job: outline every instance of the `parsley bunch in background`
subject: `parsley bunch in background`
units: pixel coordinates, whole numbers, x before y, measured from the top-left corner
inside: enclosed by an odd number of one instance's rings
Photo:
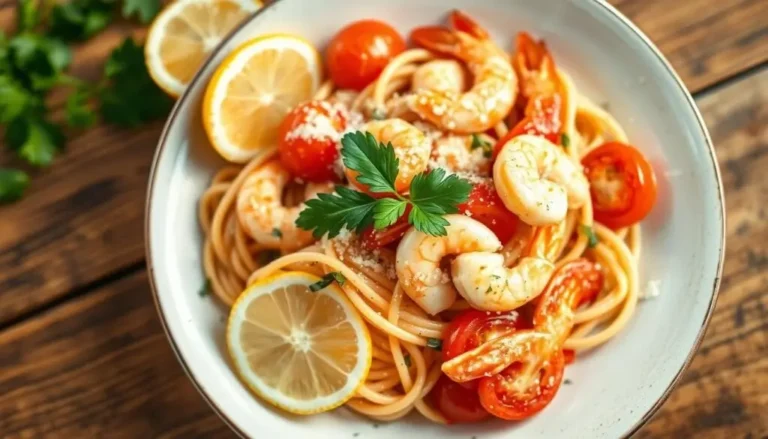
[[[125,127],[133,127],[165,116],[173,102],[152,81],[145,67],[143,49],[129,37],[111,53],[104,67],[103,77],[94,84],[66,74],[73,58],[69,45],[95,36],[121,15],[125,18],[137,17],[142,23],[148,23],[157,13],[160,6],[159,0],[124,0],[120,5],[114,0],[70,0],[64,3],[50,4],[46,1],[19,0],[17,4],[15,33],[8,35],[0,31],[0,128],[3,133],[5,145],[16,153],[18,159],[30,168],[48,167],[66,143],[65,132],[86,128],[94,124],[100,117],[105,122]],[[23,169],[0,168],[0,203],[20,199],[30,179]],[[46,98],[53,89],[66,89],[63,122],[54,117]]]

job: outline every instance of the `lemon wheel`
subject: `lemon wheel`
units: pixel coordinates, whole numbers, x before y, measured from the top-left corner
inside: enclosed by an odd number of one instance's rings
[[[177,0],[166,7],[153,22],[148,33],[145,49],[145,57],[149,73],[158,86],[175,98],[181,94],[204,61],[225,36],[247,17],[256,11],[261,7],[261,2],[252,0]]]
[[[321,278],[300,272],[286,272],[271,276],[248,287],[237,300],[230,313],[226,335],[229,352],[241,379],[262,399],[287,411],[298,414],[311,414],[330,410],[346,402],[365,381],[371,364],[372,350],[370,335],[361,317],[339,287],[334,283],[316,292],[312,292],[309,287]]]
[[[235,163],[244,163],[261,150],[276,145],[279,125],[287,113],[298,104],[311,98],[320,84],[322,67],[319,55],[313,46],[299,37],[287,35],[266,35],[244,43],[225,59],[214,74],[206,90],[203,105],[203,123],[210,142],[223,158]]]

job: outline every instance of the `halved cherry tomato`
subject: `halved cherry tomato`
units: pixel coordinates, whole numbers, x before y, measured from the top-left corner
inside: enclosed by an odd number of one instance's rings
[[[519,220],[517,216],[506,208],[495,189],[492,183],[479,183],[474,186],[466,202],[459,205],[459,213],[467,213],[474,219],[482,223],[494,232],[501,242],[505,243],[511,239],[515,232]]]
[[[339,179],[334,171],[333,166],[339,154],[337,146],[339,134],[345,129],[347,121],[345,115],[327,102],[311,101],[302,104],[293,109],[284,119],[279,127],[278,142],[279,157],[283,166],[296,177],[309,181],[319,182]],[[333,130],[329,133],[328,126]]]
[[[396,30],[384,22],[369,19],[355,22],[342,29],[333,39],[327,49],[326,56],[330,76],[337,87],[361,90],[376,79],[392,58],[405,50],[406,46],[405,41]]]
[[[582,160],[584,171],[589,181],[595,219],[609,227],[616,229],[629,226],[642,220],[651,210],[655,204],[657,192],[656,177],[650,164],[636,148],[619,142],[608,142],[590,151]]]
[[[467,388],[451,380],[446,376],[442,374],[430,395],[434,406],[452,423],[468,423],[480,421],[490,416],[488,412],[480,403],[477,390]]]
[[[519,389],[517,380],[526,378],[521,376],[524,368],[521,363],[517,363],[507,368],[502,372],[480,380],[478,391],[481,404],[488,412],[497,417],[508,420],[523,420],[539,412],[552,401],[562,381],[564,366],[564,359],[562,351],[557,351],[548,360],[541,363],[538,380],[529,380],[532,384],[523,390]]]
[[[451,321],[445,332],[443,346],[443,360],[447,361],[486,342],[499,337],[512,331],[530,326],[520,315],[517,311],[510,311],[501,313],[481,311],[473,309],[464,311]]]

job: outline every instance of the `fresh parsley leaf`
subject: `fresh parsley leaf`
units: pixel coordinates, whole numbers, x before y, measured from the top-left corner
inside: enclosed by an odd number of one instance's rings
[[[310,285],[309,288],[311,292],[316,292],[325,288],[335,281],[342,287],[347,279],[339,272],[330,272],[322,277],[320,280]]]
[[[357,177],[358,182],[368,186],[370,191],[376,193],[397,193],[395,186],[395,180],[398,174],[399,161],[394,153],[394,149],[391,143],[386,145],[380,144],[371,133],[357,132],[347,134],[341,139],[343,163],[346,167],[359,173]]]
[[[49,38],[38,34],[21,34],[14,37],[8,44],[8,55],[9,61],[13,67],[14,77],[26,88],[37,91],[47,91],[58,83],[59,75],[71,64],[71,51],[65,44],[58,40]]]
[[[70,2],[57,4],[52,8],[50,16],[50,34],[67,41],[81,41],[91,37],[104,29],[111,21],[113,17],[113,5],[109,2],[94,0],[75,0]]]
[[[435,350],[440,351],[442,350],[442,340],[434,338],[428,338],[427,341],[426,346]]]
[[[409,354],[405,354],[407,355],[404,355],[404,364],[407,366],[405,367],[410,367],[412,363],[411,358]]]
[[[472,134],[471,141],[471,149],[474,150],[479,148],[482,149],[484,157],[489,158],[492,156],[492,144],[484,140],[477,134]]]
[[[446,171],[441,168],[437,168],[428,173],[421,173],[415,176],[411,182],[410,187],[410,198],[414,205],[427,212],[444,215],[458,212],[458,205],[466,201],[473,186],[467,180],[460,178],[455,174],[446,175]]]
[[[6,141],[11,148],[17,151],[18,155],[32,165],[42,167],[50,165],[56,153],[60,150],[63,145],[65,140],[60,128],[56,125],[39,118],[16,118],[9,125],[6,130]]]
[[[22,171],[15,169],[0,168],[0,203],[7,203],[15,201],[21,198],[29,183],[29,178],[27,174]]]
[[[67,124],[72,127],[81,128],[86,128],[93,125],[96,121],[96,115],[95,113],[89,104],[90,92],[89,90],[80,88],[68,96],[65,107],[66,109]]]
[[[445,236],[448,231],[444,228],[450,224],[439,214],[425,211],[418,206],[414,206],[411,211],[408,219],[410,224],[411,224],[418,230],[429,235],[436,236]]]
[[[123,0],[122,14],[124,18],[129,18],[132,16],[136,15],[141,23],[148,23],[158,14],[160,7],[160,0]]]
[[[588,240],[588,245],[590,248],[594,248],[599,242],[599,240],[592,227],[585,225],[581,225],[582,232],[587,236]]]
[[[40,5],[37,5],[34,0],[17,0],[17,32],[24,32],[29,31],[36,27],[39,21],[39,15],[38,11]]]
[[[562,133],[561,136],[561,143],[563,147],[567,149],[568,148],[570,147],[570,138],[566,133]]]
[[[280,229],[276,228],[273,228],[271,235],[278,238],[282,238],[283,235]]]
[[[0,75],[0,123],[7,123],[16,118],[24,114],[38,112],[42,104],[40,98],[35,94],[29,91],[13,78],[9,75]]]
[[[198,292],[199,297],[204,297],[208,295],[210,293],[211,289],[211,280],[207,277],[203,285]]]
[[[378,201],[375,205],[373,211],[374,227],[377,229],[382,229],[395,223],[404,213],[408,203],[407,201],[388,198],[378,200]]]
[[[107,78],[106,86],[100,90],[101,114],[105,121],[124,127],[134,127],[146,122],[165,117],[172,104],[172,100],[155,85],[147,71],[142,47],[138,45],[130,38],[126,38],[123,43],[112,52],[105,65],[105,74]]]
[[[300,228],[313,231],[313,235],[318,239],[327,233],[329,238],[337,236],[343,227],[359,232],[373,223],[373,210],[377,202],[374,198],[366,194],[341,186],[336,186],[335,193],[329,194],[321,193],[316,197],[305,202],[306,206],[300,213],[296,223]]]

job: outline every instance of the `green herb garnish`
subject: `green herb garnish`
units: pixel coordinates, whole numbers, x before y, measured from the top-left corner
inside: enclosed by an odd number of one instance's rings
[[[561,136],[561,145],[566,149],[570,147],[570,138],[566,133],[562,133]]]
[[[581,225],[581,229],[583,233],[587,236],[588,240],[588,244],[589,248],[594,248],[599,242],[599,240],[592,227],[585,225]]]
[[[273,237],[282,238],[283,236],[282,231],[277,228],[273,228],[271,234]]]
[[[486,158],[490,158],[492,155],[492,144],[484,140],[477,134],[472,134],[471,139],[471,149],[474,150],[480,148],[483,150],[483,156]]]
[[[409,354],[406,354],[404,357],[404,362],[406,366],[406,367],[410,367],[412,363],[411,358]]]
[[[408,197],[399,194],[395,188],[395,180],[398,174],[399,163],[392,145],[380,143],[370,134],[357,131],[343,136],[341,154],[345,167],[358,172],[357,181],[367,186],[371,192],[385,194],[391,197],[377,199],[365,193],[339,186],[333,194],[322,194],[306,202],[307,207],[301,212],[296,222],[300,228],[313,231],[314,236],[319,238],[327,233],[330,238],[337,236],[342,228],[359,232],[371,225],[378,229],[383,229],[395,223],[405,212],[409,206],[408,222],[418,230],[433,236],[445,236],[448,223],[442,216],[458,212],[458,205],[466,201],[472,187],[470,183],[453,174],[449,175],[442,169],[434,169],[429,172],[416,175],[411,182]]]
[[[432,338],[428,338],[427,341],[426,346],[435,350],[440,351],[442,350],[442,342],[440,339]]]
[[[17,170],[0,168],[0,203],[7,203],[15,201],[21,198],[29,183],[29,177],[24,172]]]
[[[205,297],[210,294],[211,289],[212,287],[211,280],[207,277],[203,285],[198,292],[199,297]]]
[[[310,285],[309,288],[311,292],[316,292],[325,288],[335,281],[342,287],[347,279],[339,272],[330,272],[322,277],[320,280]]]

